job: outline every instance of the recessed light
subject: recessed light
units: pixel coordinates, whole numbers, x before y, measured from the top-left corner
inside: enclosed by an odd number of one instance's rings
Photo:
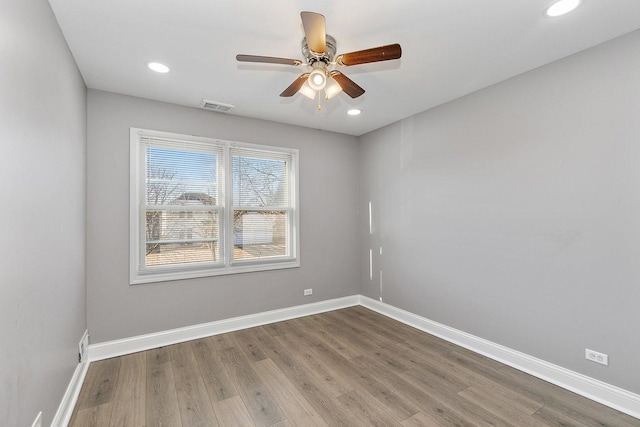
[[[559,0],[554,3],[547,8],[546,14],[551,17],[555,17],[567,14],[577,8],[580,4],[582,0]]]
[[[155,62],[149,62],[148,64],[147,62],[147,67],[152,70],[159,73],[167,73],[170,71],[169,67],[161,63]]]
[[[351,109],[347,111],[347,114],[352,116],[356,116],[360,114],[361,114],[361,110],[357,109]]]

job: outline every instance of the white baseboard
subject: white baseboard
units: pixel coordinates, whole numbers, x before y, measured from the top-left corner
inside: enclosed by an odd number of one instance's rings
[[[67,388],[56,413],[51,424],[51,427],[66,427],[70,421],[73,411],[81,390],[82,385],[88,369],[89,361],[84,361],[77,365],[70,382]]]
[[[359,302],[363,306],[408,325],[495,360],[566,389],[620,411],[636,418],[640,418],[640,395],[625,390],[523,353],[433,321],[409,312],[367,297],[360,295]]]
[[[243,316],[154,333],[89,345],[89,361],[95,361],[160,347],[201,338],[258,326],[348,307],[358,305],[360,295],[351,296],[335,299]]]

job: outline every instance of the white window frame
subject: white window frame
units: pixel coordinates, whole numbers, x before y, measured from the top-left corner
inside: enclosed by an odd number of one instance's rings
[[[232,274],[292,268],[300,267],[299,207],[298,160],[299,153],[297,149],[278,147],[201,137],[137,128],[130,128],[130,284],[138,284]],[[219,214],[220,224],[220,260],[207,263],[177,264],[148,267],[143,266],[145,244],[140,241],[140,233],[143,227],[141,210],[145,210],[145,194],[143,194],[145,179],[145,170],[140,166],[143,155],[141,140],[146,137],[198,143],[213,144],[222,148],[222,161],[218,163],[220,179],[218,183],[220,196],[216,210]],[[230,152],[233,148],[247,149],[288,155],[291,159],[287,173],[289,178],[289,205],[286,209],[289,215],[288,242],[289,256],[261,259],[233,260],[231,256],[233,252],[233,238],[232,173]]]

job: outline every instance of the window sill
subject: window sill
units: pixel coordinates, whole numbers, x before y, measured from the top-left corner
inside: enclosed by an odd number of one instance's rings
[[[295,268],[301,267],[298,259],[284,261],[275,261],[271,263],[261,263],[257,264],[243,263],[239,263],[225,268],[215,267],[203,269],[198,269],[174,271],[157,271],[145,273],[132,272],[129,283],[132,285],[198,278],[246,273]]]

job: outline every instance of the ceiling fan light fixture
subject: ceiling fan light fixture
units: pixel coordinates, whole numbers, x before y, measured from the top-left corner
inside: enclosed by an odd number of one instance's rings
[[[318,91],[324,89],[327,83],[327,78],[325,70],[319,67],[313,70],[310,74],[308,80],[309,86],[314,90]]]
[[[315,99],[316,95],[316,91],[310,87],[308,80],[299,90],[299,94],[300,93],[310,99]]]
[[[343,91],[342,90],[341,86],[332,78],[328,78],[327,83],[325,87],[325,97],[326,99],[330,99],[338,94]]]

